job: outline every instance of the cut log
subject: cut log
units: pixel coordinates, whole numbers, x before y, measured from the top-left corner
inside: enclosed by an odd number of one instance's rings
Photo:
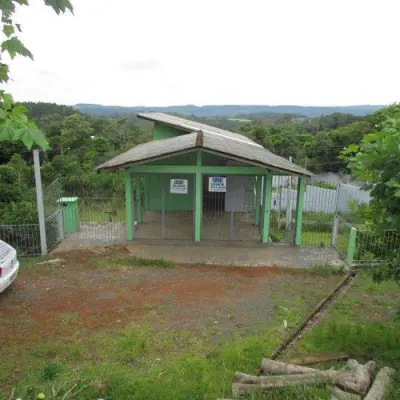
[[[266,376],[254,377],[259,379],[259,383],[232,383],[232,392],[234,399],[239,396],[256,392],[267,391],[280,388],[298,386],[325,386],[330,380],[330,378],[325,376],[319,372],[315,373],[292,375]]]
[[[332,380],[328,373],[330,371],[318,371],[314,373],[304,374],[278,375],[262,376],[255,376],[242,373],[238,372],[235,373],[235,381],[239,383],[248,384],[257,384],[263,387],[272,388],[278,387],[293,386],[303,384],[303,385],[312,384],[321,380],[323,381]]]
[[[384,367],[378,373],[369,391],[364,400],[384,400],[390,388],[390,383],[392,376],[395,372],[392,368]]]
[[[259,368],[261,374],[269,373],[274,374],[301,374],[317,372],[318,370],[313,368],[298,366],[300,365],[289,364],[282,362],[269,359],[263,358],[261,363],[260,370]]]
[[[349,357],[346,353],[330,353],[328,354],[318,354],[300,357],[291,359],[286,361],[288,364],[303,365],[308,365],[321,363],[333,361],[347,361]]]
[[[366,394],[371,383],[371,376],[376,366],[375,362],[371,361],[364,365],[360,364],[355,360],[348,360],[348,361],[345,367],[337,371],[333,370],[321,371],[313,368],[297,366],[292,364],[287,364],[263,358],[260,371],[264,373],[287,374],[304,375],[321,376],[331,380],[336,385],[348,391],[354,392],[358,394]],[[261,377],[260,382],[263,382],[263,377]]]
[[[250,384],[260,384],[260,377],[258,376],[251,375],[240,372],[235,372],[234,379],[235,382]]]
[[[361,396],[357,394],[354,394],[343,391],[337,387],[334,387],[332,391],[332,395],[331,400],[361,400]]]
[[[235,399],[243,395],[249,394],[262,391],[261,385],[259,384],[251,384],[237,383],[233,383],[232,386],[232,395],[233,399]]]
[[[366,394],[371,384],[372,375],[376,367],[376,363],[374,361],[370,361],[364,365],[360,364],[355,360],[348,360],[347,364],[343,369],[339,370],[337,375],[335,379],[335,383],[342,388],[362,395]]]
[[[291,386],[308,385],[319,386],[323,386],[331,380],[330,377],[321,372],[317,372],[313,373],[305,374],[289,375],[267,376],[260,376],[260,383],[261,387],[266,389],[281,388]]]

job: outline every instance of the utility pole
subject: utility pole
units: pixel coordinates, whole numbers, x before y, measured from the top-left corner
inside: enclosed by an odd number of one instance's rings
[[[37,206],[39,225],[41,252],[42,256],[47,254],[47,243],[46,236],[45,219],[43,201],[43,197],[41,177],[40,164],[39,150],[33,150],[34,169],[36,189],[36,194]]]
[[[287,194],[286,215],[286,231],[290,231],[291,227],[292,219],[292,176],[288,175]],[[290,156],[288,161],[292,162],[292,156]]]

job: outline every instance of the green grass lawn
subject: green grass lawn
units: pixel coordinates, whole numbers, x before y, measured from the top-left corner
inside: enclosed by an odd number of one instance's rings
[[[395,282],[385,282],[381,284],[374,283],[369,272],[360,272],[347,294],[338,299],[330,311],[321,322],[305,335],[295,348],[291,350],[287,357],[319,353],[340,352],[345,352],[352,358],[364,363],[370,360],[375,360],[379,367],[389,366],[397,370],[391,394],[388,400],[400,399],[400,318],[399,314],[400,294],[400,287]],[[328,366],[340,367],[341,364],[329,364]],[[326,393],[324,398],[328,398]]]
[[[258,277],[262,269],[204,268],[193,265],[193,271],[157,259],[155,268],[146,260],[118,256],[119,250],[110,255],[100,254],[89,256],[71,252],[56,256],[67,259],[61,264],[37,264],[38,259],[24,261],[23,268],[13,291],[0,298],[0,344],[2,351],[0,373],[0,399],[9,399],[14,387],[13,398],[36,399],[39,393],[44,393],[47,399],[61,399],[71,387],[74,399],[213,399],[230,397],[232,380],[235,370],[255,374],[262,357],[269,356],[289,333],[336,283],[340,277],[325,277],[299,272],[280,273],[275,270]],[[309,392],[299,390],[294,398],[292,391],[271,393],[268,399],[295,398],[308,398]],[[222,298],[214,298],[215,289],[207,293],[206,285],[214,285],[221,293]],[[135,291],[140,291],[147,300],[139,304],[135,298]],[[185,303],[194,297],[189,286],[194,285],[198,297],[189,305]],[[174,304],[173,293],[180,292],[182,301]],[[177,320],[183,308],[188,308],[184,318]],[[198,320],[202,321],[196,329],[190,326]],[[228,325],[234,328],[228,335],[226,329]],[[288,321],[288,329],[284,328],[283,320]],[[247,291],[239,302],[244,287]]]
[[[0,299],[0,344],[2,351],[0,374],[0,399],[9,399],[14,387],[13,398],[36,399],[39,393],[44,393],[47,399],[61,399],[71,387],[74,399],[207,399],[230,398],[234,371],[256,374],[262,357],[268,357],[296,325],[301,322],[314,305],[332,288],[341,277],[315,273],[296,275],[276,272],[261,276],[251,276],[262,269],[205,268],[197,266],[182,268],[158,259],[154,266],[147,260],[122,256],[117,248],[106,253],[69,252],[58,256],[66,259],[62,265],[38,264],[38,259],[25,261],[16,288]],[[348,293],[339,299],[320,323],[307,333],[287,357],[309,354],[343,351],[363,363],[373,358],[380,366],[389,365],[400,371],[400,323],[397,313],[400,295],[398,286],[393,283],[374,284],[370,275],[365,272],[359,274]],[[330,399],[330,390],[322,388],[296,388],[257,395],[252,399]],[[214,299],[215,288],[206,294],[206,285],[223,286],[220,299]],[[194,297],[189,285],[194,283],[198,296],[190,306],[185,301]],[[390,399],[400,398],[400,386],[397,381]],[[146,300],[140,304],[135,303],[135,291],[140,291]],[[265,300],[258,298],[262,293],[271,305],[270,311],[264,315]],[[182,307],[188,307],[184,319],[177,319]],[[176,303],[172,295],[176,292],[181,293],[182,302]],[[231,324],[233,331],[227,336],[223,324]],[[248,291],[239,302],[238,297],[245,286]],[[199,320],[203,321],[195,329],[189,324]],[[235,324],[245,321],[243,328],[235,328]],[[289,329],[284,329],[283,320],[288,320]],[[159,302],[155,296],[163,293]]]

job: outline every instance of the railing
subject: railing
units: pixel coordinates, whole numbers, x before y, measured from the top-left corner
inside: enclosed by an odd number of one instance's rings
[[[332,247],[335,247],[342,257],[347,259],[348,255],[350,235],[352,227],[352,225],[337,215],[335,215],[334,218],[332,232],[332,244],[331,242]]]
[[[38,224],[5,224],[0,226],[0,239],[8,243],[16,249],[19,257],[32,256],[36,256],[41,255],[40,235],[39,226]],[[62,226],[60,226],[61,212],[57,211],[48,217],[45,221],[47,245],[49,251],[55,248],[62,239]]]
[[[38,224],[33,224],[13,225],[0,225],[0,239],[8,243],[12,246],[17,250],[18,256],[35,256],[41,254],[39,228]]]
[[[391,254],[396,250],[400,249],[400,232],[395,230],[384,230],[381,234],[377,234],[367,229],[363,228],[357,230],[355,245],[354,264],[384,263],[390,261]]]

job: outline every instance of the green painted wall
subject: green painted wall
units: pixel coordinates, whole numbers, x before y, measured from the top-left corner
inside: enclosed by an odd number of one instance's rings
[[[173,137],[178,136],[185,134],[189,133],[188,132],[180,130],[177,129],[160,123],[154,123],[153,136],[153,140],[159,140]]]
[[[145,188],[145,200],[144,205],[146,210],[159,211],[162,209],[162,193],[164,189],[165,206],[165,210],[186,211],[193,210],[194,194],[194,175],[174,174],[169,175],[165,174],[166,175],[145,175],[143,179]],[[170,194],[170,179],[188,179],[188,194]]]
[[[194,166],[196,162],[196,151],[176,156],[163,159],[154,161],[151,165],[173,165],[186,166],[191,165],[189,166]]]
[[[169,174],[167,175],[144,175],[144,191],[145,195],[144,206],[145,210],[160,211],[161,209],[162,188],[164,188],[165,200],[165,210],[186,211],[193,210],[194,194],[194,174]],[[151,165],[195,165],[196,161],[196,151],[189,153],[156,161]],[[188,179],[188,194],[170,194],[170,179]]]

